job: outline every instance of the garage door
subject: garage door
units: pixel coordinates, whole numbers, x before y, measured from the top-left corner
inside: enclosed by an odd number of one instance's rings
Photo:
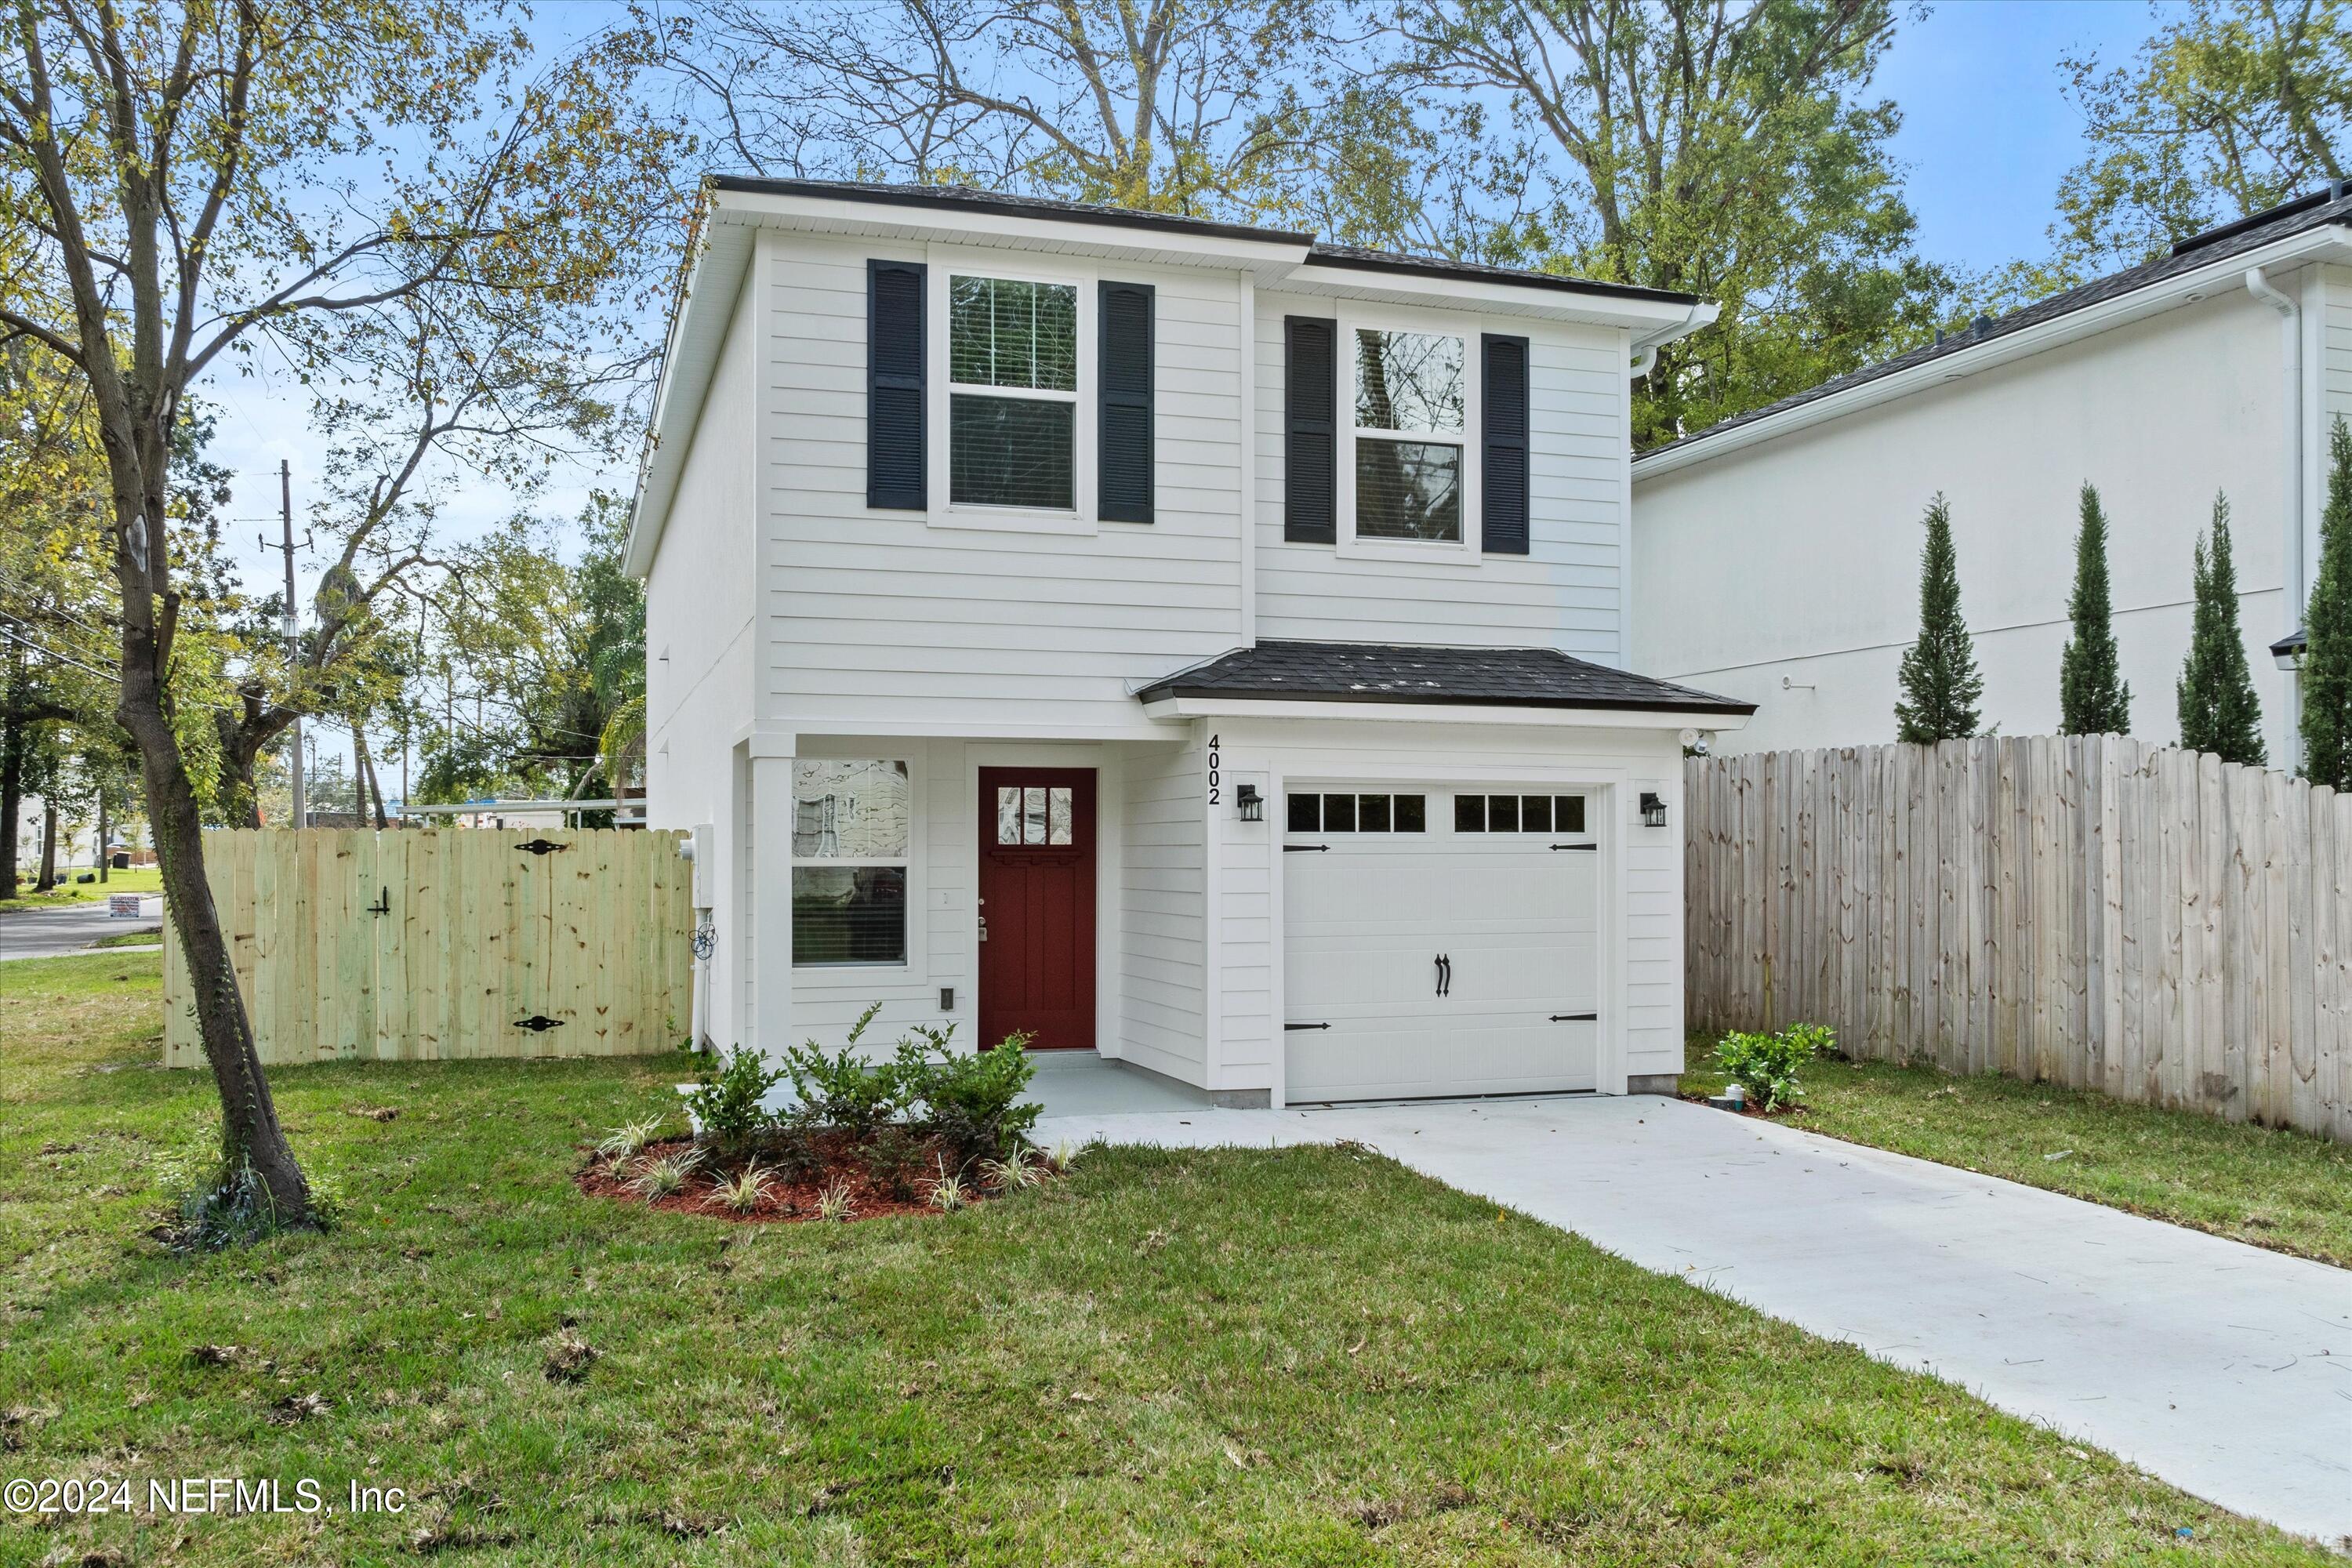
[[[1286,1095],[1292,1102],[1581,1090],[1596,1088],[1598,1028],[1597,849],[1585,828],[1581,798],[1326,789],[1291,796],[1285,848]]]

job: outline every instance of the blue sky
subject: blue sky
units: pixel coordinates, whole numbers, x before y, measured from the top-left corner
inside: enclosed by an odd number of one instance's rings
[[[1877,80],[1877,90],[1903,106],[1906,121],[1895,146],[1906,168],[1907,195],[1920,219],[1919,247],[1927,258],[1968,272],[2042,253],[2058,180],[2082,155],[2081,118],[2063,96],[2059,57],[2085,47],[2117,64],[2159,24],[2147,6],[2134,0],[1955,0],[1904,25]],[[252,547],[257,521],[278,512],[278,462],[292,461],[297,507],[314,491],[323,453],[304,427],[304,407],[292,390],[262,379],[223,379],[205,390],[222,411],[212,455],[235,474],[230,537],[241,544],[248,581],[265,592],[282,568]],[[623,16],[624,7],[608,0],[541,0],[533,26],[553,48]],[[596,483],[625,489],[631,474],[624,468],[606,473],[572,472],[545,500],[549,509],[567,512]],[[502,498],[486,497],[457,505],[450,520],[460,527],[486,525],[503,513]]]

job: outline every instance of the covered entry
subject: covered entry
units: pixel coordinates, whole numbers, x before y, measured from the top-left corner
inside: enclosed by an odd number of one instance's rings
[[[1598,841],[1587,829],[1584,797],[1547,793],[1328,786],[1293,789],[1284,804],[1286,1094],[1291,1102],[1584,1090],[1597,1088],[1600,979]]]

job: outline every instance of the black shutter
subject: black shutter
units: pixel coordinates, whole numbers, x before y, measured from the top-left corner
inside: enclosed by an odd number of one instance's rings
[[[1285,398],[1285,538],[1287,542],[1333,543],[1336,540],[1337,380],[1336,322],[1329,320],[1286,316]]]
[[[1529,550],[1529,410],[1528,340],[1525,337],[1482,335],[1482,547],[1485,552],[1527,554]]]
[[[1154,521],[1153,384],[1154,381],[1154,289],[1148,285],[1104,281],[1099,286],[1097,511],[1101,521],[1148,523]]]
[[[918,263],[868,259],[868,478],[867,504],[870,508],[919,510],[926,506],[925,266]]]

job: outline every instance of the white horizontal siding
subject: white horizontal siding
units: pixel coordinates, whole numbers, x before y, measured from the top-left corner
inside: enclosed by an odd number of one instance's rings
[[[1623,333],[1612,329],[1508,319],[1495,328],[1530,338],[1530,552],[1524,557],[1485,555],[1473,566],[1342,556],[1334,546],[1284,542],[1284,317],[1346,315],[1344,302],[1263,293],[1256,302],[1256,509],[1258,634],[1267,638],[1554,647],[1615,664],[1625,657],[1621,603],[1624,469],[1630,447],[1623,410]],[[1342,363],[1341,395],[1346,396],[1350,371]]]
[[[1207,988],[1202,755],[1196,735],[1179,747],[1136,748],[1125,769],[1118,944],[1120,973],[1119,1053],[1125,1060],[1199,1085],[1205,1079]]]
[[[919,252],[805,237],[765,236],[762,298],[767,410],[760,444],[761,513],[769,548],[759,607],[768,632],[760,676],[762,711],[808,729],[835,719],[866,724],[996,726],[1005,734],[1133,729],[1142,721],[1129,687],[1240,644],[1240,312],[1236,279],[1221,275],[1106,263],[1103,276],[1152,283],[1156,289],[1155,523],[1101,523],[1098,532],[1075,535],[934,527],[922,516],[866,509],[866,262],[871,255],[920,259]]]
[[[2322,325],[2324,363],[2322,371],[2325,405],[2329,420],[2340,416],[2352,423],[2352,268],[2332,267],[2325,269],[2326,283],[2325,317]]]

